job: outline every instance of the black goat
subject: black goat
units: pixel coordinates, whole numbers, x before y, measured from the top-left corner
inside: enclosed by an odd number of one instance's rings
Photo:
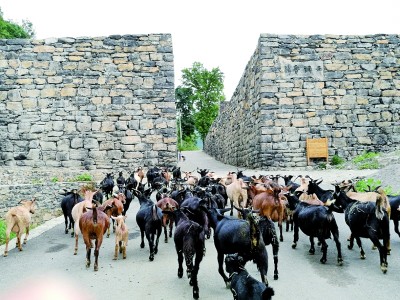
[[[153,167],[149,169],[146,174],[147,179],[147,183],[148,187],[153,187],[153,180],[154,182],[155,178],[162,177],[162,169],[161,169],[157,167]]]
[[[100,182],[100,186],[105,195],[106,199],[109,199],[112,195],[114,184],[114,180],[112,174],[113,173],[107,173],[105,178]]]
[[[71,190],[73,191],[61,193],[65,196],[61,199],[61,209],[62,209],[65,221],[65,234],[68,234],[68,230],[72,230],[71,233],[72,238],[74,235],[74,223],[75,223],[71,213],[72,211],[73,206],[79,202],[83,201],[83,199],[78,193],[76,189]]]
[[[294,231],[294,240],[292,246],[293,250],[296,248],[299,237],[299,228],[308,236],[311,244],[309,252],[311,254],[315,254],[314,239],[315,236],[321,244],[321,249],[323,253],[322,257],[320,260],[321,263],[326,263],[327,259],[327,250],[328,246],[325,239],[331,238],[331,233],[335,242],[338,254],[337,257],[337,261],[339,265],[343,265],[343,260],[341,250],[341,244],[339,240],[339,230],[334,216],[332,212],[332,204],[329,208],[319,205],[311,205],[301,201],[296,197],[292,196],[287,198],[289,202],[294,201],[296,208],[293,213]]]
[[[293,193],[300,185],[294,182],[297,178],[297,176],[292,182],[293,175],[286,175],[282,176],[279,176],[284,179],[284,182],[286,187],[290,187],[290,192]]]
[[[392,196],[388,195],[388,199],[391,207],[391,210],[390,219],[393,220],[394,226],[394,230],[399,236],[400,238],[399,226],[400,214],[400,210],[398,210],[400,207],[400,196]]]
[[[182,279],[183,273],[183,260],[185,259],[187,271],[187,276],[190,280],[189,284],[193,287],[193,299],[199,299],[198,275],[199,267],[203,257],[203,250],[205,246],[205,238],[202,226],[191,220],[179,209],[172,212],[170,211],[163,211],[168,214],[173,214],[176,226],[174,237],[175,246],[178,257],[178,277]],[[194,258],[194,264],[192,263]]]
[[[264,216],[260,216],[258,220],[258,226],[265,245],[270,245],[272,246],[274,265],[274,279],[277,280],[278,278],[278,260],[279,244],[279,240],[278,240],[274,223],[270,218]],[[240,208],[234,207],[243,214],[243,219],[247,219],[249,213],[256,212],[252,210],[247,208]]]
[[[258,281],[250,275],[244,267],[246,262],[241,256],[236,253],[227,255],[225,259],[226,270],[230,275],[230,289],[232,293],[235,300],[267,300],[271,299],[274,294],[274,290],[263,283]]]
[[[181,172],[180,167],[173,166],[171,170],[172,172],[173,178],[176,179],[181,179],[182,175]]]
[[[333,200],[333,196],[334,192],[333,190],[326,190],[322,189],[319,185],[322,181],[323,180],[314,180],[310,178],[308,189],[307,193],[310,195],[315,194],[317,195],[318,199],[325,203],[325,202],[329,200]]]
[[[365,253],[362,247],[361,238],[369,238],[378,249],[380,256],[380,265],[382,273],[386,273],[388,265],[387,260],[387,246],[390,238],[389,219],[387,212],[383,206],[384,199],[380,197],[377,198],[376,203],[370,202],[364,202],[353,200],[346,195],[344,191],[341,191],[339,185],[335,185],[335,191],[334,196],[336,200],[335,205],[345,213],[345,221],[351,231],[350,245],[347,247],[352,250],[353,244],[353,238],[355,238],[360,250],[360,255],[363,260],[365,257]],[[378,241],[383,238],[383,245]]]
[[[133,195],[131,191],[125,187],[126,188],[123,188],[121,192],[125,195],[125,203],[123,203],[123,205],[124,211],[123,209],[122,215],[125,216],[128,210],[133,199]]]
[[[217,251],[218,271],[228,286],[229,280],[223,269],[224,255],[229,254],[238,253],[243,257],[245,262],[252,260],[256,263],[261,276],[261,281],[267,284],[266,276],[268,269],[268,258],[266,248],[262,238],[260,238],[260,233],[254,219],[250,217],[246,220],[229,217],[222,215],[221,212],[229,211],[230,209],[217,210],[215,207],[207,210],[211,226],[214,230],[214,244]]]
[[[150,253],[149,260],[152,261],[154,260],[154,256],[158,251],[159,236],[160,237],[162,230],[162,213],[161,209],[157,207],[153,201],[149,198],[153,190],[149,189],[142,193],[136,190],[133,190],[133,194],[138,198],[140,205],[139,211],[137,213],[136,217],[136,221],[140,229],[141,235],[141,242],[140,247],[144,248],[145,245],[144,240],[144,236],[145,234],[149,244]]]
[[[121,171],[119,172],[119,176],[116,180],[117,184],[117,186],[120,192],[122,192],[124,187],[125,187],[126,181],[124,177],[123,176],[123,172]]]
[[[207,201],[203,200],[198,197],[193,196],[186,199],[180,204],[181,209],[186,209],[185,211],[190,219],[196,222],[202,226],[205,234],[206,234],[207,239],[209,239],[211,234],[209,224],[209,219],[206,212],[205,211],[207,207]]]

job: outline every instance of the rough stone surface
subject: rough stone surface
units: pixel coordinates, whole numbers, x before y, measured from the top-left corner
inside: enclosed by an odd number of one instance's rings
[[[263,167],[274,169],[306,166],[306,138],[329,137],[329,156],[336,154],[344,158],[352,157],[366,150],[385,152],[399,147],[400,107],[399,73],[400,55],[399,47],[400,35],[378,34],[358,37],[350,36],[319,35],[311,36],[278,35],[262,34],[259,39],[258,45],[248,64],[231,100],[222,106],[219,115],[213,124],[205,141],[205,152],[225,163],[252,168]]]
[[[134,165],[173,165],[176,161],[176,134],[172,39],[170,34],[149,34],[90,38],[57,38],[42,40],[27,40],[17,48],[10,48],[8,44],[11,40],[0,40],[0,166],[32,166],[36,165],[53,166],[82,166],[88,169]],[[144,153],[138,153],[131,148],[120,149],[120,144],[137,144],[142,142],[147,143]],[[160,146],[158,142],[164,142],[166,146]],[[25,159],[14,160],[17,156]]]

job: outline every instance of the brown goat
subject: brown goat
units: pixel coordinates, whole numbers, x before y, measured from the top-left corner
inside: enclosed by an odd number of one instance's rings
[[[169,211],[171,212],[179,208],[179,204],[173,199],[168,197],[164,197],[158,201],[156,205],[164,212],[165,211]],[[175,222],[173,214],[163,213],[162,225],[164,229],[165,241],[166,244],[168,242],[167,229],[167,225],[169,225],[169,235],[170,239],[172,237],[172,233],[173,227]]]
[[[125,195],[122,193],[118,193],[111,198],[105,201],[102,205],[103,208],[108,207],[106,206],[111,207],[111,208],[108,213],[109,216],[112,216],[117,217],[122,214],[124,208],[123,205],[125,203],[126,199]],[[108,228],[107,231],[107,239],[110,235],[110,228]],[[115,234],[114,220],[113,222],[113,231]]]
[[[118,252],[123,254],[123,259],[126,259],[126,248],[128,244],[129,232],[127,225],[125,224],[125,220],[128,216],[123,216],[121,215],[117,217],[111,216],[111,217],[116,223],[115,246],[114,260],[118,260]]]
[[[78,247],[78,243],[80,231],[79,221],[81,217],[87,210],[92,208],[92,201],[93,197],[96,192],[95,192],[88,190],[85,193],[84,201],[77,203],[72,209],[72,210],[71,214],[73,218],[75,223],[74,228],[75,238],[75,242],[74,255],[77,255]]]
[[[94,204],[92,209],[84,213],[79,220],[79,225],[86,247],[86,268],[90,267],[91,261],[90,262],[92,244],[91,240],[95,240],[95,244],[94,255],[95,259],[94,266],[94,271],[98,271],[98,262],[99,250],[103,241],[103,237],[108,228],[110,224],[110,217],[106,213],[99,209],[97,209],[97,204]]]
[[[4,257],[8,256],[8,247],[10,236],[11,231],[16,233],[17,238],[17,242],[16,246],[18,247],[19,251],[22,251],[21,238],[25,229],[25,236],[23,244],[26,244],[29,233],[29,228],[31,220],[31,216],[30,214],[35,212],[36,206],[36,199],[26,201],[22,200],[20,201],[21,205],[12,208],[6,213],[5,217],[6,225],[7,225],[6,230],[6,244],[4,253]]]
[[[278,188],[270,189],[255,196],[252,202],[253,208],[259,211],[260,216],[264,216],[270,219],[275,222],[278,222],[278,226],[280,231],[280,241],[283,241],[282,227],[282,223],[286,216],[286,205],[287,201],[286,197],[281,194],[281,190]]]

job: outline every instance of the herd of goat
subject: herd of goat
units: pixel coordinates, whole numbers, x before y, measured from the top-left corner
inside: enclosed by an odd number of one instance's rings
[[[205,239],[210,238],[212,233],[218,261],[218,271],[227,286],[231,289],[234,299],[271,299],[274,293],[267,280],[268,260],[266,246],[272,245],[274,268],[274,280],[278,279],[278,261],[279,241],[283,241],[283,223],[286,222],[286,231],[292,230],[294,234],[293,249],[297,244],[300,230],[309,237],[310,245],[309,253],[315,254],[314,237],[322,250],[321,264],[327,261],[327,247],[326,239],[333,238],[337,249],[337,264],[343,264],[338,226],[333,212],[344,213],[346,223],[351,231],[349,248],[353,248],[354,238],[360,250],[361,259],[365,255],[360,238],[369,238],[378,249],[382,273],[387,273],[387,256],[390,252],[390,241],[389,220],[393,219],[395,231],[399,236],[398,223],[400,216],[400,196],[386,195],[382,188],[367,192],[357,192],[351,180],[334,183],[335,190],[325,190],[319,186],[322,181],[300,176],[299,181],[290,176],[244,176],[243,171],[231,172],[221,178],[206,169],[196,169],[199,176],[194,172],[182,172],[178,166],[171,169],[154,167],[145,172],[140,166],[126,178],[121,171],[116,180],[110,172],[100,183],[99,189],[94,190],[84,185],[81,190],[64,191],[61,205],[65,220],[65,233],[75,237],[75,256],[78,251],[78,239],[81,234],[86,247],[86,268],[91,265],[91,249],[94,248],[94,271],[98,270],[99,251],[105,233],[109,237],[111,225],[115,234],[115,260],[120,253],[125,260],[128,242],[129,230],[125,222],[126,214],[132,201],[136,196],[140,205],[136,215],[136,221],[140,230],[141,248],[145,247],[145,236],[149,247],[149,260],[153,261],[158,251],[159,239],[163,231],[165,241],[173,237],[178,258],[178,278],[183,276],[183,261],[185,260],[187,275],[193,288],[193,299],[199,299],[198,271],[205,252]],[[8,255],[9,236],[11,231],[16,232],[18,249],[22,251],[21,236],[25,230],[25,244],[29,233],[30,214],[35,212],[35,199],[21,202],[19,206],[11,208],[5,215],[7,225],[4,257]],[[261,282],[251,277],[244,267],[251,260],[256,264],[261,276]],[[275,232],[275,221],[278,225],[279,233]],[[224,273],[224,263],[229,276]],[[229,211],[231,216],[223,215]]]

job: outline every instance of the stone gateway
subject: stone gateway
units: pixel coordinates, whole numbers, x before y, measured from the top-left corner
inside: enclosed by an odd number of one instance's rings
[[[301,36],[261,34],[257,47],[247,66],[231,100],[222,105],[219,115],[213,124],[205,142],[205,152],[223,162],[229,164],[254,168],[268,167],[270,169],[307,166],[306,139],[327,137],[329,141],[329,157],[336,154],[344,158],[355,156],[366,150],[381,152],[394,149],[400,145],[400,36],[383,34],[360,36],[322,35]]]

